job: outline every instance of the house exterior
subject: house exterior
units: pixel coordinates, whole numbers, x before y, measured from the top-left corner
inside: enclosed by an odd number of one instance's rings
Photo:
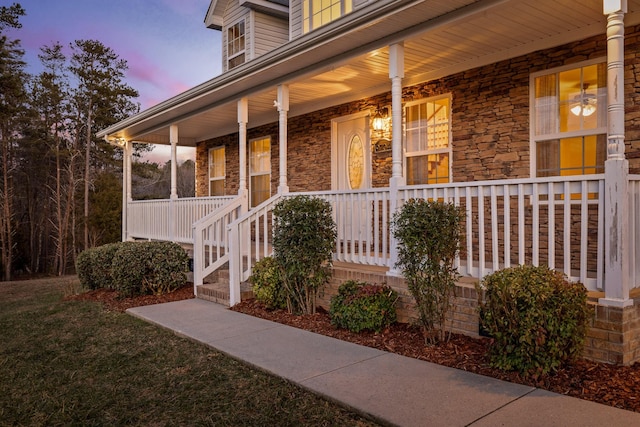
[[[595,309],[584,355],[593,359],[628,364],[640,359],[640,281],[640,0],[524,1],[510,0],[212,0],[204,24],[222,34],[224,73],[205,83],[101,131],[98,135],[124,148],[123,238],[171,240],[192,246],[194,257],[194,285],[197,294],[207,276],[228,265],[230,305],[241,300],[240,284],[248,278],[255,261],[269,254],[271,209],[282,198],[307,193],[330,201],[338,227],[333,287],[350,278],[388,283],[402,293],[401,311],[411,317],[411,300],[395,263],[397,252],[388,221],[407,198],[439,199],[463,206],[467,214],[458,265],[462,277],[453,322],[455,330],[477,334],[476,293],[471,284],[498,269],[520,264],[547,265],[586,285]],[[131,200],[131,143],[171,144],[173,160],[178,145],[196,146],[196,198],[177,199],[174,175],[170,199],[158,201]]]

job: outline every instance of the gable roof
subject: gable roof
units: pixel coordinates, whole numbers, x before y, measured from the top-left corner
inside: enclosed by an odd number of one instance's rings
[[[224,25],[224,13],[231,1],[239,1],[240,6],[259,11],[263,13],[283,18],[289,17],[289,0],[212,0],[208,8],[204,21],[207,28],[217,30],[221,30]]]
[[[193,145],[199,141],[237,131],[236,102],[240,97],[249,97],[249,127],[277,121],[277,112],[273,106],[277,84],[290,84],[290,117],[333,105],[389,91],[388,62],[388,44],[404,42],[406,71],[405,86],[438,78],[490,63],[592,36],[605,34],[606,18],[602,12],[602,0],[584,0],[580,2],[559,2],[555,0],[539,0],[534,3],[514,0],[437,0],[429,1],[403,0],[379,0],[247,63],[99,132],[100,137],[122,137],[130,140],[168,144],[168,126],[175,123],[180,125],[180,144]],[[629,12],[624,19],[627,26],[640,23],[640,0],[629,0]]]

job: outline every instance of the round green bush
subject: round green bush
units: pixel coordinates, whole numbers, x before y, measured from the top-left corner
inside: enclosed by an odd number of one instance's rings
[[[254,266],[249,281],[252,285],[252,288],[255,298],[262,303],[269,309],[286,309],[286,296],[282,287],[281,270],[276,260],[272,257],[265,257],[258,261]]]
[[[563,274],[542,266],[520,266],[499,271],[485,277],[482,284],[485,294],[485,302],[480,304],[481,327],[495,340],[490,349],[491,365],[506,370],[516,370],[525,375],[534,376],[552,371],[581,354],[587,329],[590,312],[586,300],[587,295],[583,284],[570,282]]]
[[[97,247],[88,249],[80,253],[76,260],[76,271],[83,287],[90,289],[98,289],[103,288],[114,289],[111,265],[115,254],[124,243],[112,243]]]
[[[385,285],[375,285],[364,282],[351,280],[342,284],[338,290],[338,295],[331,298],[330,311],[331,323],[335,326],[357,332],[368,330],[379,332],[396,321],[396,310],[395,306],[398,296],[396,291]]]
[[[158,295],[168,293],[181,287],[186,283],[186,272],[188,268],[188,256],[180,245],[170,242],[127,242],[121,244],[114,256],[112,266],[112,272],[114,283],[114,287],[124,295],[130,296],[142,294],[154,294]]]

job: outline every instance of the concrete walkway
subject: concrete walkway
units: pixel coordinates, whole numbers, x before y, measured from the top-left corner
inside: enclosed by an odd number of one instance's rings
[[[506,382],[338,340],[280,324],[231,311],[223,306],[203,300],[193,299],[129,309],[130,314],[174,331],[178,334],[200,342],[249,364],[298,384],[303,387],[389,424],[403,426],[624,426],[640,425],[640,414],[560,395],[531,387]]]

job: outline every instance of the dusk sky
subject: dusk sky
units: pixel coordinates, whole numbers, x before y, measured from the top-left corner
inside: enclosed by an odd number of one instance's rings
[[[210,0],[0,0],[0,4],[8,6],[15,2],[20,3],[27,13],[21,19],[22,29],[9,31],[10,38],[19,38],[28,64],[27,73],[36,74],[41,71],[38,56],[41,47],[59,42],[68,49],[69,44],[79,39],[96,39],[112,49],[122,59],[127,61],[129,68],[126,74],[126,81],[140,93],[138,100],[143,110],[216,76],[221,73],[220,32],[205,28],[204,19]]]

